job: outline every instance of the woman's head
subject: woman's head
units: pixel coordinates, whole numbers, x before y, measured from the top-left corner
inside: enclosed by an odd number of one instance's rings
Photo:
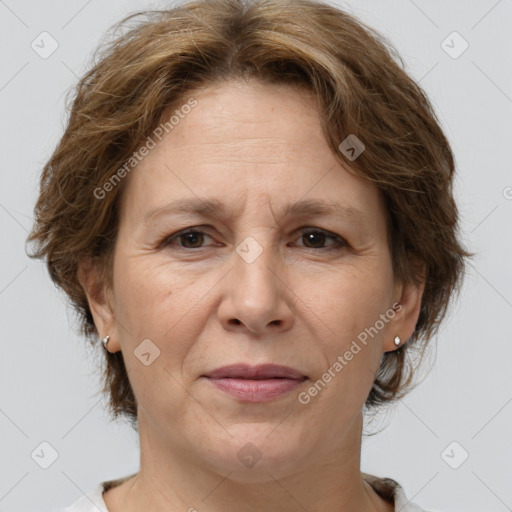
[[[332,383],[316,393],[307,389],[295,403],[307,429],[318,408],[331,411],[322,421],[348,421],[362,403],[371,408],[405,394],[414,370],[405,364],[411,347],[423,348],[436,330],[459,283],[465,254],[457,239],[457,212],[452,195],[454,162],[450,147],[424,94],[395,61],[396,55],[373,31],[340,10],[314,1],[193,1],[167,11],[148,13],[148,19],[113,41],[78,85],[66,131],[43,173],[32,240],[38,244],[35,256],[46,257],[51,277],[67,294],[79,314],[83,333],[92,339],[110,334],[105,381],[113,412],[137,421],[137,407],[147,408],[148,418],[157,411],[176,421],[175,412],[183,410],[183,427],[203,418],[196,408],[186,414],[187,392],[207,400],[211,390],[202,387],[201,373],[232,362],[273,362],[297,367],[316,383],[330,367]],[[162,244],[170,235],[195,225],[205,249],[188,249]],[[150,211],[179,200],[193,200],[205,205],[203,214],[151,215]],[[323,217],[314,208],[301,216],[286,207],[307,200],[348,207]],[[305,248],[304,234],[317,239],[335,249]],[[338,372],[332,365],[349,350],[354,354]],[[225,210],[207,208],[204,200],[220,200]],[[150,353],[151,365],[143,365],[137,347]],[[397,334],[406,342],[396,351],[392,341]],[[347,407],[331,409],[336,395]],[[227,408],[226,421],[241,411]],[[169,403],[165,393],[176,393]]]

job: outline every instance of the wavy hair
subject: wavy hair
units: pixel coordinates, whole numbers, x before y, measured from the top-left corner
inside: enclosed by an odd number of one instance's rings
[[[445,315],[455,291],[459,291],[467,253],[458,240],[458,214],[452,191],[455,167],[454,156],[426,94],[404,70],[404,63],[391,44],[381,35],[350,14],[319,0],[194,0],[163,10],[135,12],[116,23],[94,54],[90,68],[77,84],[64,134],[42,171],[39,196],[35,208],[35,222],[28,240],[36,245],[30,257],[45,258],[51,278],[67,295],[80,320],[81,334],[96,344],[98,335],[77,271],[81,261],[89,260],[100,266],[105,283],[112,284],[112,257],[118,226],[118,207],[126,179],[99,200],[94,192],[119,170],[173,108],[181,103],[191,92],[230,80],[259,80],[265,83],[282,84],[309,90],[316,99],[326,140],[343,166],[378,185],[387,206],[390,247],[395,275],[405,282],[425,281],[420,313],[413,336],[397,350],[384,353],[372,388],[364,406],[369,410],[404,396],[411,388],[416,367],[408,362],[407,352],[418,348],[422,353]],[[129,381],[121,352],[107,353],[103,382],[113,417],[124,416],[137,428],[137,403]],[[365,151],[352,162],[339,150],[339,144],[351,133],[364,142]]]

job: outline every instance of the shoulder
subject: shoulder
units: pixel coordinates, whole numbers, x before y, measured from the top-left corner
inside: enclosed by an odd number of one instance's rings
[[[407,497],[404,490],[398,482],[390,478],[383,478],[368,474],[362,473],[363,478],[368,482],[379,495],[385,499],[394,503],[395,509],[396,511],[405,512],[429,512],[411,501]]]
[[[383,478],[368,474],[362,473],[363,478],[370,484],[377,493],[385,499],[394,503],[395,511],[406,512],[429,512],[410,501],[407,497],[404,490],[398,482],[390,478]],[[108,510],[102,496],[104,492],[130,478],[135,475],[130,475],[125,477],[114,480],[105,481],[100,483],[92,490],[81,497],[69,506],[55,511],[56,512],[108,512]]]
[[[113,480],[104,481],[100,483],[94,488],[79,498],[69,506],[54,511],[56,512],[109,512],[103,498],[103,493],[113,487],[115,487],[136,474],[137,473],[131,475]]]
[[[91,490],[79,498],[67,507],[56,510],[55,512],[108,512],[102,496],[104,489],[104,481],[96,486],[93,490]]]

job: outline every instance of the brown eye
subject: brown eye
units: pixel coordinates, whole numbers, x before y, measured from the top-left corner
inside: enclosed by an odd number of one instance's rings
[[[204,240],[204,233],[197,231],[192,231],[186,233],[180,234],[178,238],[182,244],[183,247],[190,248],[196,248],[201,245]]]
[[[162,243],[162,247],[174,246],[180,249],[199,249],[203,248],[204,238],[210,236],[202,231],[198,230],[189,230],[187,231],[181,231],[169,237]],[[180,243],[175,243],[177,241]]]
[[[325,244],[326,236],[324,233],[316,231],[311,231],[301,235],[302,239],[307,247],[312,248],[321,248]]]
[[[347,242],[337,235],[321,229],[315,228],[305,228],[300,233],[299,239],[303,241],[301,245],[299,242],[298,246],[313,250],[328,250],[344,248],[348,246]],[[197,250],[208,247],[204,245],[205,237],[211,238],[208,234],[203,231],[196,229],[188,229],[176,233],[168,237],[162,242],[161,247],[165,248],[169,248]]]
[[[345,241],[340,237],[338,235],[332,234],[324,230],[314,229],[309,228],[301,231],[301,236],[299,237],[303,240],[305,248],[312,249],[329,249],[343,247],[347,245]],[[334,240],[334,243],[332,243],[327,246],[324,245],[328,239]]]

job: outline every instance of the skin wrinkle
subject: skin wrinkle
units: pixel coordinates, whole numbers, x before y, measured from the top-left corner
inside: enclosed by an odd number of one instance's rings
[[[99,48],[97,61],[79,78],[63,136],[42,168],[33,228],[27,241],[36,244],[30,258],[44,259],[52,281],[68,296],[87,342],[102,351],[101,338],[110,336],[101,379],[111,419],[126,419],[140,436],[141,472],[124,487],[120,478],[106,483],[108,512],[136,510],[209,510],[296,510],[353,510],[384,509],[385,505],[359,476],[361,403],[369,413],[399,400],[417,386],[416,376],[455,294],[459,294],[467,255],[459,239],[458,212],[452,192],[456,170],[453,152],[426,91],[406,72],[404,62],[386,38],[348,13],[310,0],[282,1],[199,0],[187,5],[130,15],[111,28],[113,40]],[[274,362],[298,367],[314,381],[345,353],[351,338],[367,330],[397,298],[404,305],[399,314],[306,406],[286,397],[263,406],[238,402],[206,386],[200,375],[215,366],[232,362]],[[149,230],[138,230],[146,211],[172,199],[219,197],[227,209],[225,216],[161,219]],[[331,199],[361,208],[369,214],[364,243],[361,228],[342,214],[335,220],[313,214],[280,218],[281,209],[304,198]],[[362,252],[347,247],[326,251],[294,246],[308,240],[296,236],[305,225],[337,233]],[[195,253],[159,243],[180,229],[207,226],[204,250]],[[264,456],[250,472],[242,467],[236,453],[247,439],[256,444]],[[246,236],[254,236],[264,251],[254,263],[245,263],[236,251]],[[152,339],[161,355],[147,368],[134,355],[142,339]],[[343,144],[351,134],[365,144],[362,156],[351,162]],[[393,496],[392,482],[364,475],[385,500]],[[388,222],[388,245],[382,244],[383,214]],[[133,489],[123,508],[119,503],[132,483]],[[399,334],[403,343],[397,351],[392,339]],[[409,296],[408,290],[415,281],[420,287]],[[120,218],[119,199],[127,202]]]
[[[340,165],[327,175],[334,158],[325,140],[314,107],[289,87],[226,84],[200,93],[197,107],[141,162],[137,173],[130,173],[121,205],[119,230],[114,259],[113,311],[90,299],[94,318],[101,331],[112,333],[109,351],[121,350],[138,404],[141,462],[139,474],[103,494],[109,512],[129,512],[145,508],[153,512],[186,510],[199,505],[201,496],[209,512],[225,510],[226,503],[243,512],[253,512],[269,505],[284,512],[306,509],[312,512],[323,510],[390,512],[394,508],[361,479],[360,468],[362,409],[384,351],[394,350],[393,337],[397,334],[406,337],[413,333],[422,293],[394,281],[387,237],[384,204],[375,185],[352,175]],[[404,307],[307,406],[299,403],[295,392],[262,404],[241,403],[217,390],[199,376],[219,366],[242,361],[254,364],[273,362],[294,367],[309,377],[311,386],[346,351],[359,332],[376,321],[397,300]],[[143,218],[152,209],[175,199],[189,197],[222,197],[228,208],[239,207],[236,218],[206,219],[185,216],[179,222],[160,219],[153,227],[144,225]],[[315,216],[275,220],[275,213],[292,202],[319,197],[362,210],[369,220],[364,239],[349,219],[332,223]],[[204,248],[187,257],[188,250],[156,246],[161,237],[201,224],[212,224]],[[326,250],[286,244],[303,242],[297,231],[304,226],[326,230],[355,241],[353,249]],[[228,145],[212,143],[201,147],[201,139],[232,140],[238,134],[239,156],[210,172],[209,161],[222,159]],[[233,249],[247,236],[253,236],[264,249],[254,263],[246,263]],[[131,355],[143,339],[149,339],[160,348],[160,356],[147,368]],[[280,160],[272,166],[265,165],[266,139],[274,137],[288,142]],[[253,468],[245,468],[236,457],[239,449],[251,441],[263,455]],[[117,329],[115,319],[127,327],[127,332]],[[256,162],[247,167],[245,156]],[[172,161],[172,174],[165,166]],[[252,142],[244,146],[244,135]],[[213,245],[218,238],[223,247]]]

